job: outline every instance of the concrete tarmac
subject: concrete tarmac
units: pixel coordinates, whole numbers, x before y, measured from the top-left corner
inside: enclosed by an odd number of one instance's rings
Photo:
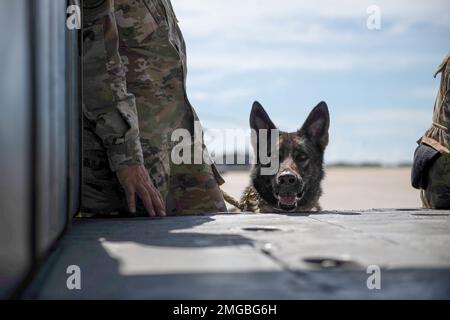
[[[25,298],[44,299],[345,299],[450,299],[450,211],[407,210],[331,211],[314,214],[225,214],[155,219],[135,219],[77,220],[49,259],[25,294]],[[79,266],[81,290],[69,290],[67,268],[72,265]]]

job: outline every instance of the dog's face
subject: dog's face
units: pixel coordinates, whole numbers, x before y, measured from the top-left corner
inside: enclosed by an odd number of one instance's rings
[[[250,115],[250,126],[258,134],[253,146],[257,160],[252,177],[253,185],[263,199],[274,208],[286,211],[294,211],[300,208],[306,208],[319,199],[321,192],[320,183],[324,176],[323,165],[323,158],[325,149],[328,143],[329,115],[328,108],[325,102],[321,102],[313,109],[300,129],[296,132],[289,133],[280,131],[275,148],[279,154],[279,167],[275,175],[261,175],[261,169],[270,165],[261,164],[259,156],[259,149],[262,143],[266,143],[270,151],[272,138],[268,133],[266,141],[261,141],[258,133],[260,129],[270,130],[277,129],[259,102],[255,102]]]

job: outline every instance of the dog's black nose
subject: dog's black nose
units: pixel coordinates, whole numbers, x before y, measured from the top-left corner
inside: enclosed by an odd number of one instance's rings
[[[281,174],[280,175],[278,178],[278,183],[279,185],[288,186],[292,186],[297,184],[298,183],[298,179],[297,176],[289,172],[285,172]]]

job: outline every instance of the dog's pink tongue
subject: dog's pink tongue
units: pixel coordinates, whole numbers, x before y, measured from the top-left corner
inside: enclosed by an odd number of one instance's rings
[[[286,205],[291,205],[295,204],[296,200],[296,195],[294,194],[283,194],[279,196],[279,200],[281,204]]]

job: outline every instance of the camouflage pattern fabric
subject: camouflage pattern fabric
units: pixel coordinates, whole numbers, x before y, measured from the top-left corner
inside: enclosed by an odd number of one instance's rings
[[[101,214],[120,213],[126,212],[126,198],[113,172],[124,166],[135,164],[145,164],[150,176],[166,201],[166,211],[168,215],[206,213],[227,210],[218,184],[221,180],[213,166],[206,164],[187,164],[175,165],[171,160],[170,156],[175,143],[170,140],[174,129],[187,129],[194,137],[194,123],[198,118],[190,104],[186,94],[186,53],[185,44],[173,10],[169,0],[85,0],[83,4],[83,21],[84,115],[83,206],[82,211]],[[145,215],[143,208],[138,203],[138,215]],[[203,144],[202,149],[208,152]]]
[[[449,130],[450,126],[450,52],[438,68],[435,77],[441,72],[441,81],[434,108],[433,119],[433,123],[431,127],[418,142],[429,145],[442,154],[442,155],[431,168],[428,174],[428,185],[426,189],[421,191],[421,196],[424,208],[450,209],[450,134]]]
[[[418,142],[427,144],[443,154],[450,156],[450,136],[449,132],[450,124],[450,52],[445,58],[438,68],[435,74],[435,77],[441,73],[441,81],[435,104],[434,108],[433,119],[432,118],[433,123],[431,127],[421,138]]]
[[[102,144],[106,149],[110,163],[110,167],[114,172],[125,166],[136,164],[143,164],[142,151],[139,139],[139,132],[135,97],[127,92],[125,68],[118,51],[119,46],[115,21],[110,1],[100,0],[87,0],[83,2],[85,6],[84,11],[83,22],[85,27],[83,31],[83,70],[84,74],[83,81],[83,112],[86,122],[91,122],[89,127],[100,139]],[[91,144],[88,140],[87,147],[92,148]]]
[[[431,168],[428,174],[428,180],[429,182],[427,187],[425,190],[421,190],[421,197],[424,208],[441,209],[450,209],[450,157],[445,156],[441,156]]]

